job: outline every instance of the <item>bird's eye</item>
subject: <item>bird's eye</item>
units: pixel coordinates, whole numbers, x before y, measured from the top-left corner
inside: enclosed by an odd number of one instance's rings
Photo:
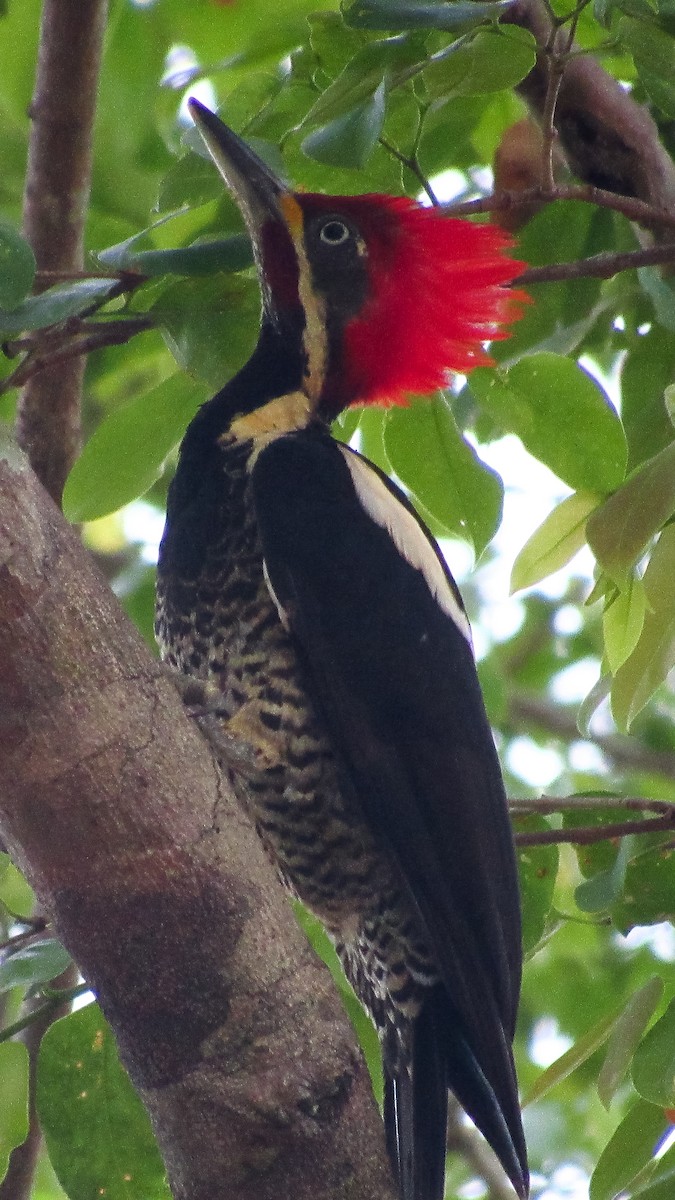
[[[321,240],[328,245],[333,246],[338,246],[348,240],[351,235],[350,231],[347,225],[341,221],[332,218],[321,227],[319,234]]]

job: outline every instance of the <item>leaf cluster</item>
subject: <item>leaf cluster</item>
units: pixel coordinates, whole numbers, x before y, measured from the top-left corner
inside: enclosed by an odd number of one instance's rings
[[[87,339],[98,339],[86,371],[85,447],[68,481],[64,501],[128,610],[151,641],[153,570],[143,538],[127,535],[129,512],[159,518],[179,439],[197,407],[243,364],[255,343],[260,299],[239,217],[186,126],[181,107],[188,87],[196,88],[272,165],[299,186],[345,194],[379,190],[434,197],[451,173],[457,202],[487,196],[491,168],[509,130],[526,117],[521,88],[536,63],[537,46],[530,29],[499,21],[511,5],[457,0],[353,0],[318,11],[310,0],[230,4],[116,0],[103,65],[85,278],[36,280],[33,254],[18,232],[29,101],[39,18],[39,0],[11,0],[0,17],[0,33],[15,50],[3,68],[0,200],[0,333],[8,354],[0,367],[0,419],[13,419],[17,363],[23,372]],[[534,810],[514,817],[516,834],[552,833],[625,821],[622,795],[675,801],[675,704],[665,681],[675,662],[675,292],[669,271],[646,266],[605,279],[571,277],[531,286],[532,301],[509,339],[492,347],[496,365],[404,409],[345,414],[335,431],[399,478],[453,560],[474,556],[479,566],[463,586],[477,632],[481,678],[512,795],[530,798],[543,785],[562,798],[559,815]],[[675,1108],[672,940],[662,952],[655,930],[638,946],[625,935],[675,920],[675,860],[671,837],[661,832],[564,847],[522,844],[520,855],[527,965],[517,1051],[534,1169],[554,1187],[559,1163],[574,1162],[590,1179],[590,1200],[663,1200],[673,1194],[673,1148],[658,1156]],[[92,1005],[57,1023],[43,1042],[38,1071],[38,1102],[51,1160],[67,1196],[115,1195],[150,1200],[168,1195],[158,1158],[99,1011]],[[671,0],[602,0],[576,7],[559,0],[551,7],[560,29],[576,28],[574,55],[590,55],[650,110],[668,154],[673,150],[675,14]],[[625,214],[575,200],[541,203],[520,230],[518,256],[535,268],[638,249],[638,233]],[[518,443],[551,474],[556,501],[533,497],[528,529],[510,529],[514,602],[506,633],[491,593],[512,498],[494,464]],[[64,964],[50,936],[29,940],[8,911],[0,978],[10,1030],[25,992],[50,1003],[45,986]],[[25,1134],[25,1060],[20,1046],[2,1043],[0,1145],[5,1155]],[[571,1048],[541,1073],[543,1019],[553,1022]],[[378,1079],[376,1041],[346,990],[374,1077]],[[1,895],[9,906],[27,911],[28,898],[10,870]],[[305,915],[302,919],[317,951],[330,958],[324,935]],[[35,1195],[60,1195],[45,1165]],[[590,670],[596,682],[571,692],[568,682]],[[531,765],[545,758],[554,765],[543,782]],[[453,1166],[450,1188],[468,1177],[462,1164]]]

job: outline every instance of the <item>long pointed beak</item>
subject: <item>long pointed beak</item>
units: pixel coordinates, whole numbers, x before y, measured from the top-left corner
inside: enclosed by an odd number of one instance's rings
[[[264,223],[269,220],[285,222],[281,205],[282,198],[289,195],[289,190],[248,146],[213,113],[193,97],[188,103],[189,110],[197,128],[219,172],[241,211],[256,251],[260,249],[260,235]]]

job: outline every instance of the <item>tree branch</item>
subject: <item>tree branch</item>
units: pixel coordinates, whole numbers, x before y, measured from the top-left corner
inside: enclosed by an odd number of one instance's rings
[[[513,282],[519,285],[528,285],[588,277],[608,279],[623,271],[635,269],[646,266],[675,263],[675,242],[667,245],[660,245],[630,252],[602,252],[585,259],[564,263],[556,263],[541,267],[529,268]]]
[[[514,838],[517,845],[522,846],[561,844],[565,843],[578,845],[595,843],[633,834],[651,834],[655,832],[668,832],[675,829],[675,809],[670,815],[639,820],[613,823],[602,826],[586,826],[563,829],[556,829],[528,833],[516,832]]]
[[[139,334],[153,328],[152,318],[143,316],[127,318],[119,318],[106,322],[84,322],[74,319],[72,328],[60,330],[52,337],[45,330],[9,345],[10,354],[27,348],[26,356],[13,372],[0,382],[0,394],[34,379],[38,374],[48,371],[52,377],[58,365],[65,367],[74,359],[81,358],[91,352],[109,346],[124,344]]]
[[[517,192],[505,191],[461,202],[452,202],[443,206],[448,215],[459,216],[508,211],[560,200],[577,201],[618,212],[635,222],[652,227],[658,227],[665,231],[675,229],[675,211],[661,209],[639,199],[614,193],[600,187],[588,185],[558,185],[551,188],[540,186]]]
[[[515,832],[515,843],[521,846],[569,843],[574,844],[590,844],[632,834],[667,832],[675,829],[675,802],[609,796],[604,794],[596,797],[544,798],[528,800],[509,800],[509,811],[516,822],[519,815],[527,815],[531,813],[554,814],[566,812],[624,808],[629,810],[652,811],[659,816],[639,820],[609,823],[602,826],[582,826],[533,832]]]
[[[514,690],[508,696],[508,722],[513,728],[531,731],[534,726],[566,742],[580,741],[581,737],[573,711],[540,696]],[[616,734],[594,736],[591,742],[618,766],[624,769],[658,774],[669,779],[675,779],[675,752],[667,750],[655,750],[636,739]]]
[[[23,216],[24,232],[33,249],[39,270],[72,271],[83,267],[84,232],[91,178],[92,137],[101,54],[107,14],[107,0],[44,0],[36,81],[30,112],[32,120]],[[67,474],[80,449],[80,400],[85,361],[81,357],[48,367],[30,380],[20,401],[17,418],[17,435],[37,473],[52,497],[59,503]]]
[[[570,811],[595,810],[605,808],[613,810],[625,808],[630,811],[649,811],[664,815],[671,814],[675,815],[675,802],[609,795],[603,793],[596,796],[575,796],[567,798],[539,797],[540,798],[513,799],[509,800],[509,810],[514,815],[533,813],[554,814]]]
[[[474,1127],[466,1124],[461,1107],[452,1095],[449,1096],[448,1151],[460,1154],[466,1161],[470,1169],[484,1181],[488,1189],[488,1200],[514,1200],[514,1193],[511,1185],[492,1150]]]
[[[185,715],[180,700],[92,565],[87,554],[16,451],[5,445],[0,456],[0,689],[5,700],[0,710],[0,833],[96,994],[117,1036],[123,1060],[150,1113],[176,1200],[210,1200],[225,1193],[241,1200],[339,1200],[349,1191],[365,1200],[394,1200],[381,1126],[366,1071],[331,979],[301,935],[254,831],[226,788],[202,737]]]
[[[595,187],[644,202],[651,210],[673,213],[675,209],[675,167],[660,140],[656,125],[646,108],[636,102],[593,56],[577,54],[570,40],[562,78],[556,95],[554,125],[571,169],[578,178]],[[517,0],[503,16],[501,21],[529,29],[540,48],[535,66],[518,89],[532,111],[542,120],[550,99],[551,73],[556,68],[550,52],[556,25],[542,0]],[[663,221],[654,223],[645,214],[634,218],[653,230],[656,237],[662,236]]]

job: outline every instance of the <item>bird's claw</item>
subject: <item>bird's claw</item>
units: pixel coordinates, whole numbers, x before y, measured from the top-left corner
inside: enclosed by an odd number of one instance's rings
[[[208,740],[222,765],[247,779],[259,779],[272,767],[276,764],[267,747],[256,744],[229,728],[227,723],[211,714],[207,714],[199,719],[200,728]]]
[[[195,718],[199,718],[210,715],[218,715],[226,718],[228,714],[225,708],[223,694],[216,684],[211,681],[185,674],[177,668],[167,663],[161,663],[162,674],[172,682],[177,690],[189,716]]]
[[[215,683],[185,674],[168,664],[162,664],[163,673],[173,682],[179,693],[189,717],[198,721],[200,728],[222,765],[246,778],[259,779],[270,769],[279,765],[279,752],[246,706],[232,717],[225,706],[223,694]]]

